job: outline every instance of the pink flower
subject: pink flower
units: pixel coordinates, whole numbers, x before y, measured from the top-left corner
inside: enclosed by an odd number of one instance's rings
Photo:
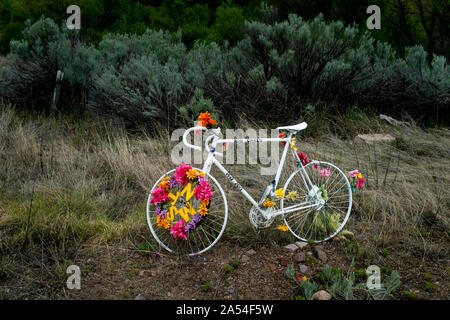
[[[356,178],[359,172],[358,170],[354,170],[349,172],[348,171],[349,176],[355,178]]]
[[[313,162],[312,166],[313,170],[316,170],[316,172],[319,168],[317,161],[313,160]]]
[[[299,152],[301,153],[297,153],[297,154],[299,157],[303,166],[306,166],[309,162],[308,156],[303,152]]]
[[[167,202],[169,199],[164,189],[163,189],[159,187],[159,188],[154,189],[152,192],[152,198],[150,201],[150,203],[155,205],[159,204],[163,202]]]
[[[187,240],[187,236],[185,230],[185,223],[184,219],[181,219],[171,227],[170,232],[173,236],[175,240],[176,239],[180,238],[184,240]]]
[[[207,182],[207,181],[202,179],[200,182],[200,186],[199,184],[194,190],[194,195],[198,200],[211,199],[213,195],[213,193],[210,188],[210,186]]]
[[[188,183],[188,180],[186,176],[186,172],[193,168],[190,166],[188,166],[183,163],[181,163],[179,167],[176,168],[176,172],[173,177],[178,183],[181,186],[186,185],[184,184]]]
[[[357,188],[362,189],[364,186],[364,180],[365,182],[364,178],[360,178],[357,182],[356,184]]]
[[[324,168],[320,170],[320,176],[326,178],[330,176],[330,169],[328,168]]]

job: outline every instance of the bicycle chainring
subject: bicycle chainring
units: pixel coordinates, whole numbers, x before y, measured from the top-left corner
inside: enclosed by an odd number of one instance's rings
[[[269,227],[272,223],[274,219],[274,217],[267,219],[261,214],[257,208],[253,207],[252,207],[249,212],[249,218],[253,226],[257,228],[264,228]],[[269,213],[274,210],[274,206],[266,209],[268,213]]]

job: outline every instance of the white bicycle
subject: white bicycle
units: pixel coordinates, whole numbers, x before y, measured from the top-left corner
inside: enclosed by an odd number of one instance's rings
[[[187,140],[189,133],[195,130],[209,131],[210,135],[205,142],[205,148],[210,151],[202,169],[192,168],[205,176],[213,196],[208,202],[206,209],[208,215],[200,216],[194,230],[188,230],[183,239],[177,238],[175,233],[160,221],[166,221],[170,225],[168,218],[164,220],[158,215],[162,209],[152,204],[152,195],[155,189],[162,183],[166,183],[171,175],[175,173],[175,169],[168,172],[155,183],[148,198],[147,207],[147,220],[152,234],[160,246],[172,253],[192,256],[203,253],[215,245],[222,235],[226,227],[228,216],[228,205],[226,196],[220,184],[210,173],[212,165],[216,165],[253,206],[249,213],[250,222],[257,228],[268,227],[277,216],[282,216],[286,227],[294,236],[303,241],[312,241],[317,243],[328,240],[340,232],[349,218],[352,204],[352,193],[349,181],[344,173],[337,167],[331,163],[319,161],[313,161],[303,165],[299,155],[290,147],[293,136],[298,132],[306,128],[307,124],[303,122],[296,125],[276,128],[286,133],[285,137],[275,138],[220,139],[220,128],[214,129],[208,129],[204,127],[194,127],[187,130],[183,136],[183,142],[186,146],[195,150],[203,151],[201,147],[190,144]],[[274,179],[265,189],[259,202],[255,201],[239,183],[221,164],[215,157],[224,155],[216,151],[216,144],[245,143],[249,142],[285,142],[280,164]],[[167,204],[171,218],[178,213],[183,216],[185,220],[193,219],[195,213],[202,209],[202,202],[193,196],[189,186],[189,190],[175,187],[171,192],[172,202]],[[277,192],[277,187],[289,148],[298,162],[298,166],[287,179],[281,192]],[[185,221],[180,221],[183,226]]]

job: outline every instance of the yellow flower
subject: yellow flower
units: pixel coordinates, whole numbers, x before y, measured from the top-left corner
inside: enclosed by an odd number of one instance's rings
[[[205,172],[199,172],[198,175],[198,177],[200,177],[204,178],[205,176]]]
[[[158,227],[166,229],[169,229],[170,225],[170,223],[167,218],[161,219],[160,216],[157,216],[157,223]]]
[[[272,207],[276,204],[269,199],[269,198],[266,198],[265,202],[263,204],[264,207]]]
[[[296,191],[292,191],[288,193],[285,197],[286,200],[294,200],[298,197],[298,193]]]
[[[208,207],[207,209],[206,205],[202,204],[199,208],[199,214],[202,216],[204,216],[208,214]]]
[[[292,138],[290,144],[291,148],[295,151],[297,151],[297,147],[295,145],[295,138]]]
[[[281,188],[277,190],[276,190],[275,194],[277,198],[283,198],[285,196],[284,192],[282,188]]]
[[[190,169],[190,170],[186,172],[186,175],[188,179],[192,180],[196,178],[198,174],[198,171],[194,169]]]
[[[289,228],[285,225],[280,225],[276,228],[279,230],[283,232],[287,231],[288,229]]]
[[[361,179],[362,178],[362,174],[360,173],[357,174],[357,179]]]

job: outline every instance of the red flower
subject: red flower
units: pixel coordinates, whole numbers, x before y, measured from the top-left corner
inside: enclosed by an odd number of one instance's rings
[[[282,138],[286,138],[286,136],[284,132],[280,132],[278,136],[278,137],[284,139]],[[281,142],[282,146],[285,146],[286,144],[286,142]]]
[[[302,152],[296,154],[299,156],[299,157],[301,161],[303,166],[306,166],[309,162],[308,156],[304,153]]]

